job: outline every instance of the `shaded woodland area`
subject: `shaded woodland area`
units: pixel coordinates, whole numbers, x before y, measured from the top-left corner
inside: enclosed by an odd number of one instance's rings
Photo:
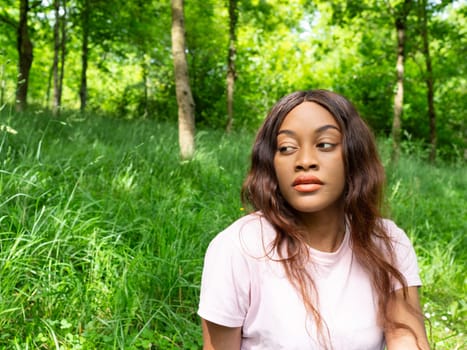
[[[236,128],[255,128],[273,103],[281,96],[298,89],[327,88],[342,93],[354,102],[378,135],[392,136],[396,153],[400,139],[419,140],[427,145],[427,157],[434,160],[438,153],[449,157],[463,155],[465,147],[466,68],[465,1],[417,0],[313,1],[295,0],[217,1],[180,1],[184,17],[184,42],[189,80],[194,103],[194,116],[197,127],[224,128],[227,132]],[[131,119],[146,118],[177,121],[177,106],[171,32],[173,15],[170,1],[74,0],[0,0],[0,88],[2,108],[49,110],[57,115],[64,110],[109,114],[114,117]]]

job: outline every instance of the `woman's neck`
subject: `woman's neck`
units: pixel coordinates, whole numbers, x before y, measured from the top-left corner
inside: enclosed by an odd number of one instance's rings
[[[305,230],[305,240],[310,247],[325,252],[334,252],[339,248],[343,240],[345,233],[345,216],[342,211],[342,214],[338,215],[335,213],[331,215],[326,215],[323,213],[314,213],[301,215]]]

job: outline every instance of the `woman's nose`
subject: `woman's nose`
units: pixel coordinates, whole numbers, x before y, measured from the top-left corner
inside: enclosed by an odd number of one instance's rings
[[[319,167],[318,161],[316,155],[316,150],[307,147],[303,147],[298,150],[296,160],[295,169],[298,170],[304,170],[313,169],[317,170]]]

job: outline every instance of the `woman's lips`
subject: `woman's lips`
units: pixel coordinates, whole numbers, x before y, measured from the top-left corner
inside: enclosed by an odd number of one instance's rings
[[[294,189],[300,192],[314,192],[318,190],[322,187],[323,183],[320,179],[314,176],[299,176],[293,181],[292,185]]]

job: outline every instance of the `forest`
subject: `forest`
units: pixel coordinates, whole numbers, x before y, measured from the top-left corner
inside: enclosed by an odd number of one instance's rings
[[[409,234],[418,256],[423,285],[421,297],[431,349],[463,349],[467,344],[466,262],[467,184],[464,165],[467,159],[466,105],[467,77],[466,1],[460,0],[148,0],[0,0],[0,330],[0,349],[201,349],[201,328],[196,313],[204,252],[210,240],[233,220],[245,213],[239,195],[256,129],[277,99],[293,91],[320,88],[334,90],[350,99],[373,130],[387,174],[386,199],[392,217]]]
[[[342,1],[265,0],[247,1],[187,1],[184,5],[184,26],[187,68],[194,106],[194,118],[197,128],[256,128],[274,101],[286,94],[299,89],[326,88],[342,93],[353,102],[378,135],[392,136],[396,146],[400,139],[413,139],[427,145],[427,157],[433,160],[439,154],[444,157],[454,157],[464,153],[465,147],[466,66],[465,5],[463,1],[394,0]],[[171,32],[171,10],[169,1],[82,0],[18,1],[2,0],[0,14],[0,104],[3,110],[10,107],[19,110],[77,111],[104,114],[117,118],[134,119],[147,118],[164,121],[177,120]]]

